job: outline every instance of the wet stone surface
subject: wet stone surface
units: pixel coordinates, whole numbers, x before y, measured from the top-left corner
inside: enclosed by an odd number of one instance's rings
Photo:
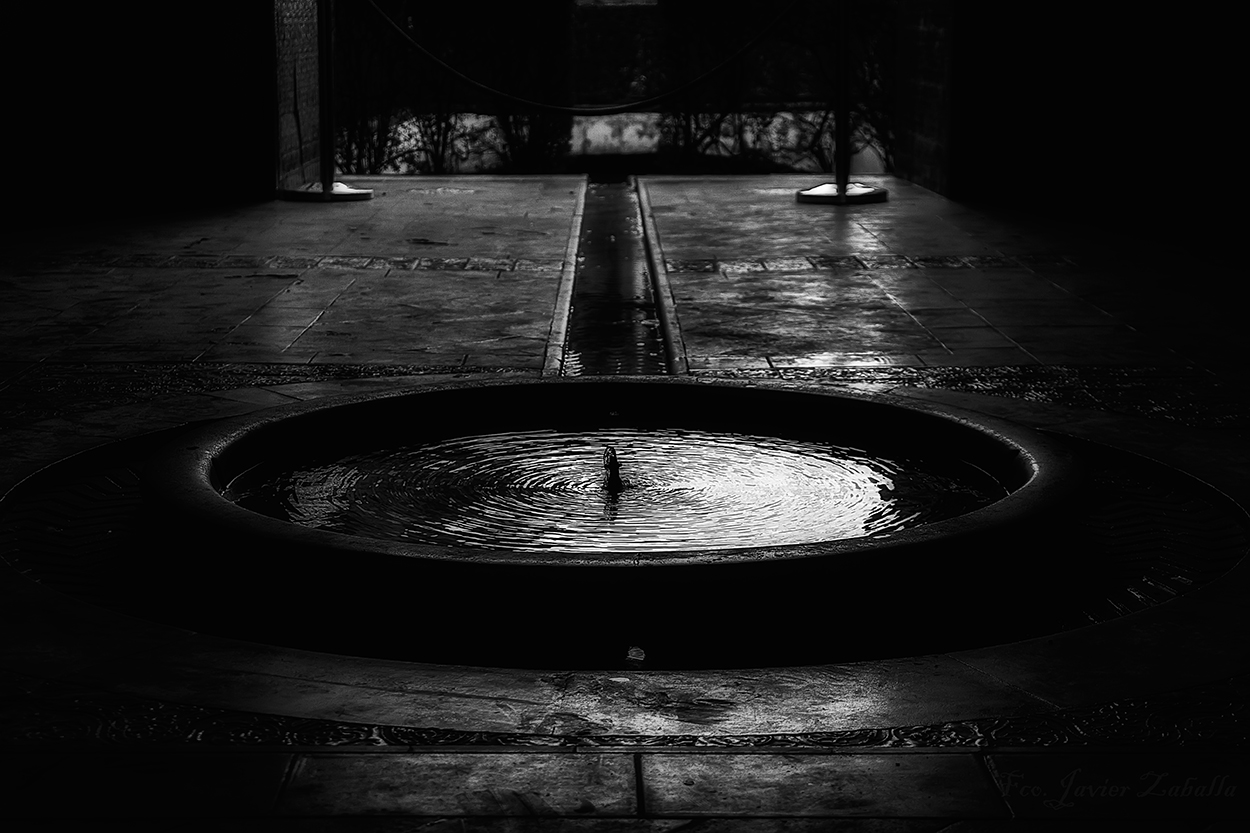
[[[448,377],[506,372],[529,374],[533,371],[504,367],[427,366],[379,364],[171,363],[0,363],[0,381],[5,395],[0,400],[0,424],[22,425],[32,421],[60,417],[108,407],[142,402],[174,395],[314,382],[356,379],[381,379],[414,376]]]
[[[905,387],[961,391],[1126,414],[1185,425],[1228,428],[1250,427],[1250,402],[1245,386],[1190,367],[1072,366],[918,367],[737,368],[700,370],[696,375],[708,379],[774,379],[884,390]],[[364,364],[182,363],[33,363],[0,361],[0,383],[5,389],[0,404],[0,421],[14,425],[106,407],[145,401],[168,395],[344,379],[508,372],[508,367],[464,367]]]
[[[722,733],[654,735],[572,732],[543,733],[450,730],[433,727],[380,725],[344,720],[296,718],[169,702],[71,684],[43,682],[10,674],[0,675],[0,741],[10,744],[53,744],[127,747],[169,744],[298,747],[407,747],[411,746],[647,748],[868,749],[958,747],[1035,747],[1039,746],[1233,749],[1250,742],[1244,722],[1250,703],[1250,677],[1243,676],[1151,696],[1110,701],[1095,706],[1036,714],[908,726],[883,726],[841,731],[739,735]]]
[[[1250,404],[1245,385],[1217,378],[1198,369],[1084,365],[1078,366],[1046,366],[948,367],[882,367],[774,368],[703,370],[696,375],[712,379],[777,379],[887,390],[899,386],[967,392],[1124,414],[1197,427],[1250,428]]]

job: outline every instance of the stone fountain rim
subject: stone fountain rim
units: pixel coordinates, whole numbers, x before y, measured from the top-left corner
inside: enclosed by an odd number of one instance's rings
[[[215,421],[182,434],[152,461],[144,477],[148,496],[164,511],[191,523],[231,530],[240,539],[348,556],[361,554],[431,563],[566,568],[658,567],[794,561],[862,553],[910,552],[920,547],[992,529],[1005,529],[1057,505],[1072,492],[1079,466],[1073,453],[1059,441],[1012,422],[955,407],[922,402],[886,394],[832,389],[817,385],[776,384],[769,380],[713,380],[688,377],[633,376],[459,380],[409,389],[346,394],[275,407]],[[956,517],[906,529],[883,537],[843,539],[794,545],[660,552],[585,553],[577,552],[524,552],[439,546],[357,536],[306,527],[248,510],[230,501],[215,484],[214,464],[230,447],[257,431],[293,419],[365,404],[490,388],[600,385],[658,385],[772,391],[780,395],[805,395],[895,409],[916,418],[937,420],[995,441],[1015,451],[1031,471],[1025,483],[996,502]]]

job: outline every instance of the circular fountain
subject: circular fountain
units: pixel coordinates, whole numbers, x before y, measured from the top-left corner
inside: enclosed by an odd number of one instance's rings
[[[184,574],[190,560],[198,577],[175,604],[180,615],[209,616],[215,628],[306,647],[414,660],[517,665],[595,666],[639,650],[651,665],[787,664],[956,647],[948,642],[974,640],[978,625],[954,607],[959,599],[1023,626],[1065,592],[1063,546],[1044,546],[1076,480],[1072,455],[1046,437],[985,418],[906,406],[892,399],[752,385],[621,378],[448,384],[407,392],[324,400],[221,422],[182,436],[150,465],[143,480],[167,536],[194,528],[171,553],[142,564],[150,576]],[[314,621],[301,611],[313,600],[342,614]]]
[[[953,455],[903,459],[826,442],[693,429],[608,427],[576,431],[526,430],[439,439],[357,453],[331,460],[263,461],[230,479],[224,495],[244,508],[304,526],[366,538],[446,547],[450,556],[474,550],[612,559],[620,554],[761,548],[859,538],[881,539],[895,532],[962,514],[1002,498],[1008,490],[986,471]]]

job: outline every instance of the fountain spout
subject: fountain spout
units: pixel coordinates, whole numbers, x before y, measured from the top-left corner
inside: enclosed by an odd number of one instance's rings
[[[603,465],[606,475],[606,487],[611,494],[618,494],[625,489],[625,484],[620,475],[620,463],[614,447],[609,446],[604,450]]]

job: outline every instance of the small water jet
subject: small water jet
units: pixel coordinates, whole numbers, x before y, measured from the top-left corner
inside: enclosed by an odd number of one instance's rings
[[[610,495],[619,495],[627,487],[620,475],[620,463],[615,448],[611,446],[607,446],[604,451],[603,465],[606,479],[605,486]]]

